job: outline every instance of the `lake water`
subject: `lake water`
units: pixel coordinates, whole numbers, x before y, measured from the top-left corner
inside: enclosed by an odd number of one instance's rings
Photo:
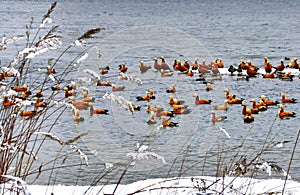
[[[230,105],[228,111],[216,111],[216,115],[225,115],[228,119],[223,123],[212,124],[210,118],[213,106],[223,104],[225,94],[224,89],[228,88],[234,94],[245,99],[248,106],[252,98],[258,101],[261,94],[271,99],[280,100],[281,92],[300,100],[299,78],[295,78],[292,82],[282,81],[278,79],[267,80],[260,77],[244,81],[237,81],[237,77],[225,75],[221,80],[213,80],[214,91],[206,92],[205,86],[194,77],[189,78],[176,72],[173,77],[163,78],[159,73],[152,71],[142,74],[137,70],[140,59],[152,66],[154,57],[165,56],[167,62],[172,66],[174,58],[182,60],[187,59],[192,63],[195,58],[209,62],[217,58],[222,58],[226,67],[239,64],[241,59],[249,60],[261,68],[266,55],[272,64],[277,65],[282,58],[287,57],[291,58],[298,57],[300,41],[298,32],[300,25],[296,19],[299,12],[299,2],[278,0],[270,2],[256,0],[252,1],[213,1],[203,0],[179,1],[139,1],[135,0],[119,1],[60,1],[52,14],[53,25],[60,25],[60,32],[63,36],[62,41],[68,45],[86,31],[97,26],[107,28],[93,39],[88,40],[89,46],[93,46],[89,51],[89,58],[83,62],[75,73],[70,73],[72,79],[89,77],[82,69],[91,69],[97,71],[100,66],[110,66],[109,74],[101,76],[102,80],[126,87],[124,91],[113,93],[143,107],[133,115],[116,103],[103,98],[107,91],[111,92],[110,88],[84,84],[96,98],[95,107],[109,109],[109,115],[99,116],[89,116],[88,111],[82,111],[85,122],[75,125],[72,120],[72,115],[67,113],[60,120],[59,127],[51,132],[65,141],[83,132],[89,133],[76,143],[89,157],[89,166],[78,166],[79,157],[67,147],[60,148],[57,143],[50,140],[46,142],[37,163],[45,162],[59,154],[69,154],[65,162],[61,156],[55,166],[62,166],[49,177],[50,171],[44,171],[35,183],[90,185],[96,179],[102,177],[98,183],[117,182],[129,159],[125,154],[135,152],[137,143],[148,145],[148,151],[164,157],[166,164],[154,159],[137,161],[135,165],[129,168],[121,182],[127,183],[142,179],[161,177],[199,175],[216,175],[219,164],[219,175],[225,168],[230,169],[236,161],[245,156],[249,161],[255,158],[265,143],[290,140],[283,148],[270,148],[261,155],[260,159],[273,162],[287,170],[299,127],[298,117],[288,120],[281,120],[276,117],[279,107],[271,107],[265,112],[255,115],[255,120],[251,125],[243,122],[240,105]],[[34,17],[34,25],[38,25],[42,17],[50,7],[51,1],[3,1],[0,10],[0,34],[4,34],[8,37],[24,33],[26,24]],[[190,110],[191,114],[174,116],[171,120],[179,123],[179,127],[156,130],[157,125],[150,126],[145,123],[149,116],[146,110],[146,102],[136,102],[135,97],[143,94],[150,88],[155,90],[156,99],[150,101],[152,106],[160,105],[169,110],[169,95],[164,91],[174,83],[178,86],[174,97],[183,100]],[[118,79],[118,66],[125,62],[129,68],[127,75],[135,75],[143,81],[143,86]],[[293,179],[300,180],[300,163],[299,148],[297,146],[290,173]],[[194,93],[200,94],[200,98],[212,98],[212,105],[194,105]],[[62,59],[57,68],[62,70],[74,57],[70,51]],[[59,50],[32,62],[39,67],[46,63],[48,57],[58,56]],[[0,53],[1,65],[9,63],[13,54],[6,51]],[[285,109],[300,113],[300,107],[297,103],[292,105],[285,105]],[[107,174],[104,163],[114,163],[116,168]],[[230,140],[218,129],[225,128],[231,136]],[[268,173],[260,173],[258,177],[269,178]],[[101,50],[101,58],[97,58],[97,47]],[[274,172],[271,177],[284,178]]]

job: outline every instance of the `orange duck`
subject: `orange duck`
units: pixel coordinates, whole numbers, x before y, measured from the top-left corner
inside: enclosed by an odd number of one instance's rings
[[[134,109],[133,104],[134,103],[130,102],[128,104],[128,109],[133,115],[134,113]]]
[[[282,60],[281,58],[280,63],[277,67],[277,71],[283,71],[285,67],[284,62],[283,58]]]
[[[161,72],[161,68],[162,69],[160,64],[158,63],[158,59],[157,58],[153,58],[154,62],[153,67],[157,70]]]
[[[181,105],[174,105],[176,104],[172,105],[174,113],[177,114],[189,114],[190,112],[190,110],[186,108],[188,106],[183,105],[179,104]]]
[[[269,61],[267,57],[265,57],[264,60],[264,68],[266,73],[271,73],[272,71],[273,66]]]
[[[72,96],[75,96],[76,94],[76,92],[74,91],[69,91],[67,87],[64,87],[65,94],[65,98]]]
[[[110,82],[111,81],[102,82],[99,80],[97,80],[96,85],[99,86],[112,86]]]
[[[11,89],[17,92],[24,92],[28,91],[28,87],[25,83],[23,86],[19,86],[11,87]]]
[[[156,109],[156,117],[167,116],[173,117],[175,113],[173,112],[175,111],[171,111],[163,110],[158,104],[156,107],[157,111]]]
[[[119,68],[120,72],[124,72],[123,73],[127,72],[128,68],[127,68],[125,63],[124,63],[120,65],[119,64]]]
[[[35,95],[34,96],[34,97],[41,98],[44,96],[41,90],[39,89],[38,89]]]
[[[190,77],[194,76],[194,72],[193,74],[192,69],[191,69],[187,72],[187,76],[191,76]]]
[[[0,73],[0,81],[4,80],[5,79],[5,75],[2,73]]]
[[[210,91],[214,89],[213,88],[211,84],[212,83],[207,83],[205,89],[206,91]]]
[[[299,68],[299,66],[297,62],[297,58],[295,58],[289,63],[288,68],[292,68],[297,69]]]
[[[223,105],[215,106],[214,109],[217,110],[223,110],[227,111],[228,110],[227,101],[228,100],[224,100],[224,104]]]
[[[245,123],[252,123],[254,120],[254,115],[253,117],[250,113],[250,115],[244,115],[243,119]]]
[[[238,67],[239,69],[246,70],[246,64],[244,60],[242,58],[241,61]]]
[[[246,71],[248,76],[252,77],[256,76],[258,69],[255,65],[252,64],[250,60],[249,60],[246,66],[244,67],[246,67]]]
[[[270,73],[263,74],[263,78],[275,78],[275,74],[277,70],[274,71]]]
[[[192,65],[191,69],[194,70],[198,70],[199,65],[198,64],[198,59],[197,57]]]
[[[230,93],[229,89],[227,88],[223,91],[225,91],[225,98],[228,99],[232,98],[233,95],[231,94]]]
[[[20,110],[20,116],[27,117],[32,117],[36,115],[36,111],[35,110],[31,111],[25,111],[21,109]]]
[[[110,66],[105,66],[107,67],[101,67],[99,68],[100,72],[100,74],[103,74],[101,75],[107,74],[110,68],[108,67]]]
[[[154,94],[154,92],[152,88],[151,89],[150,87],[149,92],[150,99],[155,99],[156,98]]]
[[[228,104],[241,104],[242,103],[244,99],[242,98],[238,98],[234,96],[236,95],[234,95],[230,97],[229,98],[227,101]]]
[[[183,114],[189,114],[190,112],[190,110],[185,108],[179,108],[173,107],[173,110],[174,114],[178,115]]]
[[[182,65],[181,66],[181,61],[179,60],[177,60],[177,63],[175,67],[175,70],[177,70],[181,72],[185,72],[188,71],[188,68]]]
[[[71,81],[71,83],[65,87],[69,90],[75,90],[76,88],[76,83],[74,81]]]
[[[256,104],[256,100],[255,99],[251,99],[250,102],[252,102],[252,108],[250,109],[254,110],[263,111],[267,110],[267,106],[265,105]]]
[[[35,96],[36,103],[35,101],[34,105],[35,108],[42,107],[47,107],[47,103],[43,102],[43,99],[37,98]]]
[[[87,90],[83,90],[82,92],[83,96],[83,101],[86,102],[95,102],[95,98],[90,96],[88,96],[88,91]]]
[[[130,106],[133,110],[138,111],[142,110],[141,109],[141,106],[135,105],[134,106],[133,102],[130,102]]]
[[[264,95],[261,95],[261,101],[267,105],[268,106],[276,105],[280,103],[279,102],[274,100],[267,100]]]
[[[112,91],[123,91],[125,88],[125,86],[120,86],[112,85]]]
[[[147,72],[150,68],[151,70],[151,66],[146,65],[141,59],[139,66],[140,72],[143,73]]]
[[[292,117],[296,117],[296,113],[291,111],[284,111],[284,107],[281,103],[280,105],[280,109],[278,113],[279,118],[282,119]]]
[[[283,103],[296,103],[296,99],[294,98],[287,98],[285,97],[285,93],[281,93],[281,98],[282,96],[281,101]]]
[[[199,65],[198,70],[199,73],[209,73],[210,71],[209,72],[210,69],[208,65],[206,65],[206,61],[204,60],[203,60],[201,65]]]
[[[61,90],[61,88],[59,84],[55,84],[57,85],[51,87],[52,91],[57,91]]]
[[[26,98],[29,97],[31,95],[31,91],[27,90],[29,91],[23,92],[22,91],[21,96],[18,97],[23,100],[24,100],[28,99]]]
[[[75,99],[72,95],[69,99],[71,104],[73,104],[76,108],[77,109],[81,109],[79,110],[83,109],[87,109],[89,107],[88,102],[79,101],[75,101]]]
[[[89,102],[91,103],[88,104],[90,108],[90,115],[92,116],[94,114],[108,114],[109,110],[105,109],[94,109],[93,103]]]
[[[149,102],[147,105],[147,111],[148,113],[155,112],[158,110],[156,107],[152,108]]]
[[[216,116],[214,111],[213,113],[212,111],[212,115],[211,120],[214,125],[216,121],[217,122],[221,122],[227,119],[227,117],[225,116]]]
[[[48,76],[50,74],[55,74],[56,72],[57,71],[53,68],[49,69],[47,71]]]
[[[196,92],[194,95],[195,99],[195,103],[196,105],[205,104],[209,104],[213,101],[212,100],[206,99],[199,99],[199,96]]]
[[[83,117],[79,114],[79,110],[77,108],[75,111],[75,115],[73,119],[75,122],[83,122],[84,121],[84,117]]]
[[[247,106],[245,102],[243,102],[242,105],[243,106],[242,113],[244,115],[258,114],[258,109],[251,109],[247,108]]]
[[[188,70],[190,69],[190,65],[187,59],[185,59],[184,62],[183,66]]]
[[[55,74],[56,72],[55,68],[53,66],[52,69],[50,65],[48,65],[47,68],[47,72],[48,76],[50,74]]]
[[[287,81],[293,81],[293,77],[295,77],[290,73],[292,72],[288,72],[286,73],[285,73],[281,75],[277,76],[282,80]]]
[[[187,106],[180,104],[178,105],[174,104],[172,105],[173,109],[174,110],[181,109],[185,109]]]
[[[161,60],[160,69],[166,70],[170,70],[170,69],[169,65],[165,62],[165,60],[164,56],[161,56],[160,58]]]
[[[165,91],[168,93],[175,93],[176,91],[176,87],[175,89],[176,85],[177,84],[172,84],[172,86],[168,89]]]
[[[217,61],[218,68],[224,68],[224,64],[221,57],[220,59],[219,57],[218,63]]]
[[[178,123],[173,122],[168,120],[167,118],[163,116],[162,119],[162,123],[161,123],[163,127],[173,127],[178,126]]]
[[[212,62],[211,65],[211,70],[214,75],[216,75],[220,74],[220,73],[218,69],[218,65],[214,62]]]
[[[3,98],[3,103],[2,103],[4,107],[9,107],[14,105],[17,103],[14,101],[10,101],[7,95],[4,95]]]
[[[12,77],[16,76],[12,73],[8,72],[0,72],[2,81],[5,77]]]
[[[177,69],[175,68],[177,64],[177,59],[174,59],[173,68],[175,70]]]
[[[151,97],[148,91],[147,91],[145,96],[137,96],[136,99],[138,101],[150,101]]]
[[[181,101],[177,99],[176,99],[171,95],[169,100],[169,104],[171,105],[175,105],[173,104],[178,105],[185,103],[183,102],[185,101]]]

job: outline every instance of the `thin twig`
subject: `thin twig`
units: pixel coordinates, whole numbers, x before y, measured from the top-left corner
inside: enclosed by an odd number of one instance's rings
[[[300,135],[300,128],[298,131],[297,138],[296,138],[294,146],[292,152],[291,157],[289,163],[288,170],[287,168],[287,173],[285,179],[284,185],[283,188],[282,193],[283,195],[285,190],[287,179],[288,181],[288,178],[291,166],[294,156],[294,154],[296,150],[297,145]]]

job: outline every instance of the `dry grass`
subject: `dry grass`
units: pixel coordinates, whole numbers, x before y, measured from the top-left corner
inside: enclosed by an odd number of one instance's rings
[[[56,169],[55,162],[62,157],[59,153],[54,159],[50,159],[37,166],[37,161],[40,152],[43,148],[47,139],[61,145],[61,150],[68,150],[71,152],[63,155],[65,159],[69,155],[78,155],[80,159],[75,166],[88,165],[88,160],[87,156],[81,149],[76,146],[76,142],[88,133],[82,133],[68,140],[64,141],[51,132],[58,126],[61,119],[66,113],[70,115],[70,109],[68,105],[68,101],[64,98],[62,90],[54,90],[53,86],[57,85],[62,86],[67,86],[70,82],[69,74],[76,71],[75,63],[80,63],[81,58],[88,48],[85,47],[84,50],[75,55],[68,64],[60,65],[60,58],[74,48],[77,47],[75,42],[93,38],[98,33],[105,28],[97,28],[89,30],[82,35],[64,49],[63,44],[62,36],[58,32],[59,26],[51,26],[51,15],[55,10],[57,2],[54,2],[43,17],[39,26],[36,26],[33,17],[26,27],[25,35],[19,35],[11,38],[14,43],[25,38],[24,47],[18,50],[17,55],[13,57],[10,64],[6,67],[1,67],[2,82],[2,86],[0,90],[1,98],[8,97],[1,103],[0,112],[1,121],[0,142],[0,183],[4,183],[10,180],[17,178],[21,181],[26,181],[27,177],[35,174],[37,179],[46,165],[54,170]],[[55,60],[49,59],[45,62],[37,67],[35,60],[46,53],[59,49],[63,49],[59,56]],[[6,41],[2,42],[0,52],[5,50],[12,45],[10,39],[6,39]],[[35,106],[37,102],[42,102],[44,106],[39,107]],[[35,91],[41,90],[43,95],[37,96]],[[63,147],[66,145],[70,147]]]

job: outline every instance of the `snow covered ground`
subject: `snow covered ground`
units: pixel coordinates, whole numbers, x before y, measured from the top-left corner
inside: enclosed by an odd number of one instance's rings
[[[277,179],[258,180],[258,179],[234,177],[217,178],[205,176],[199,176],[195,177],[170,178],[158,179],[151,179],[138,181],[130,184],[117,186],[112,184],[103,186],[69,186],[59,185],[55,186],[27,185],[21,181],[15,181],[11,180],[12,182],[8,184],[0,184],[1,194],[18,194],[10,192],[9,189],[18,189],[29,195],[43,195],[46,194],[63,195],[96,194],[117,194],[121,195],[126,194],[139,194],[148,195],[158,194],[162,195],[169,194],[176,194],[183,195],[187,194],[200,195],[227,194],[225,195],[246,194],[252,195],[263,194],[282,194],[284,188],[284,194],[292,195],[296,195],[300,194],[300,183],[292,180],[287,180],[285,185],[285,180]]]

